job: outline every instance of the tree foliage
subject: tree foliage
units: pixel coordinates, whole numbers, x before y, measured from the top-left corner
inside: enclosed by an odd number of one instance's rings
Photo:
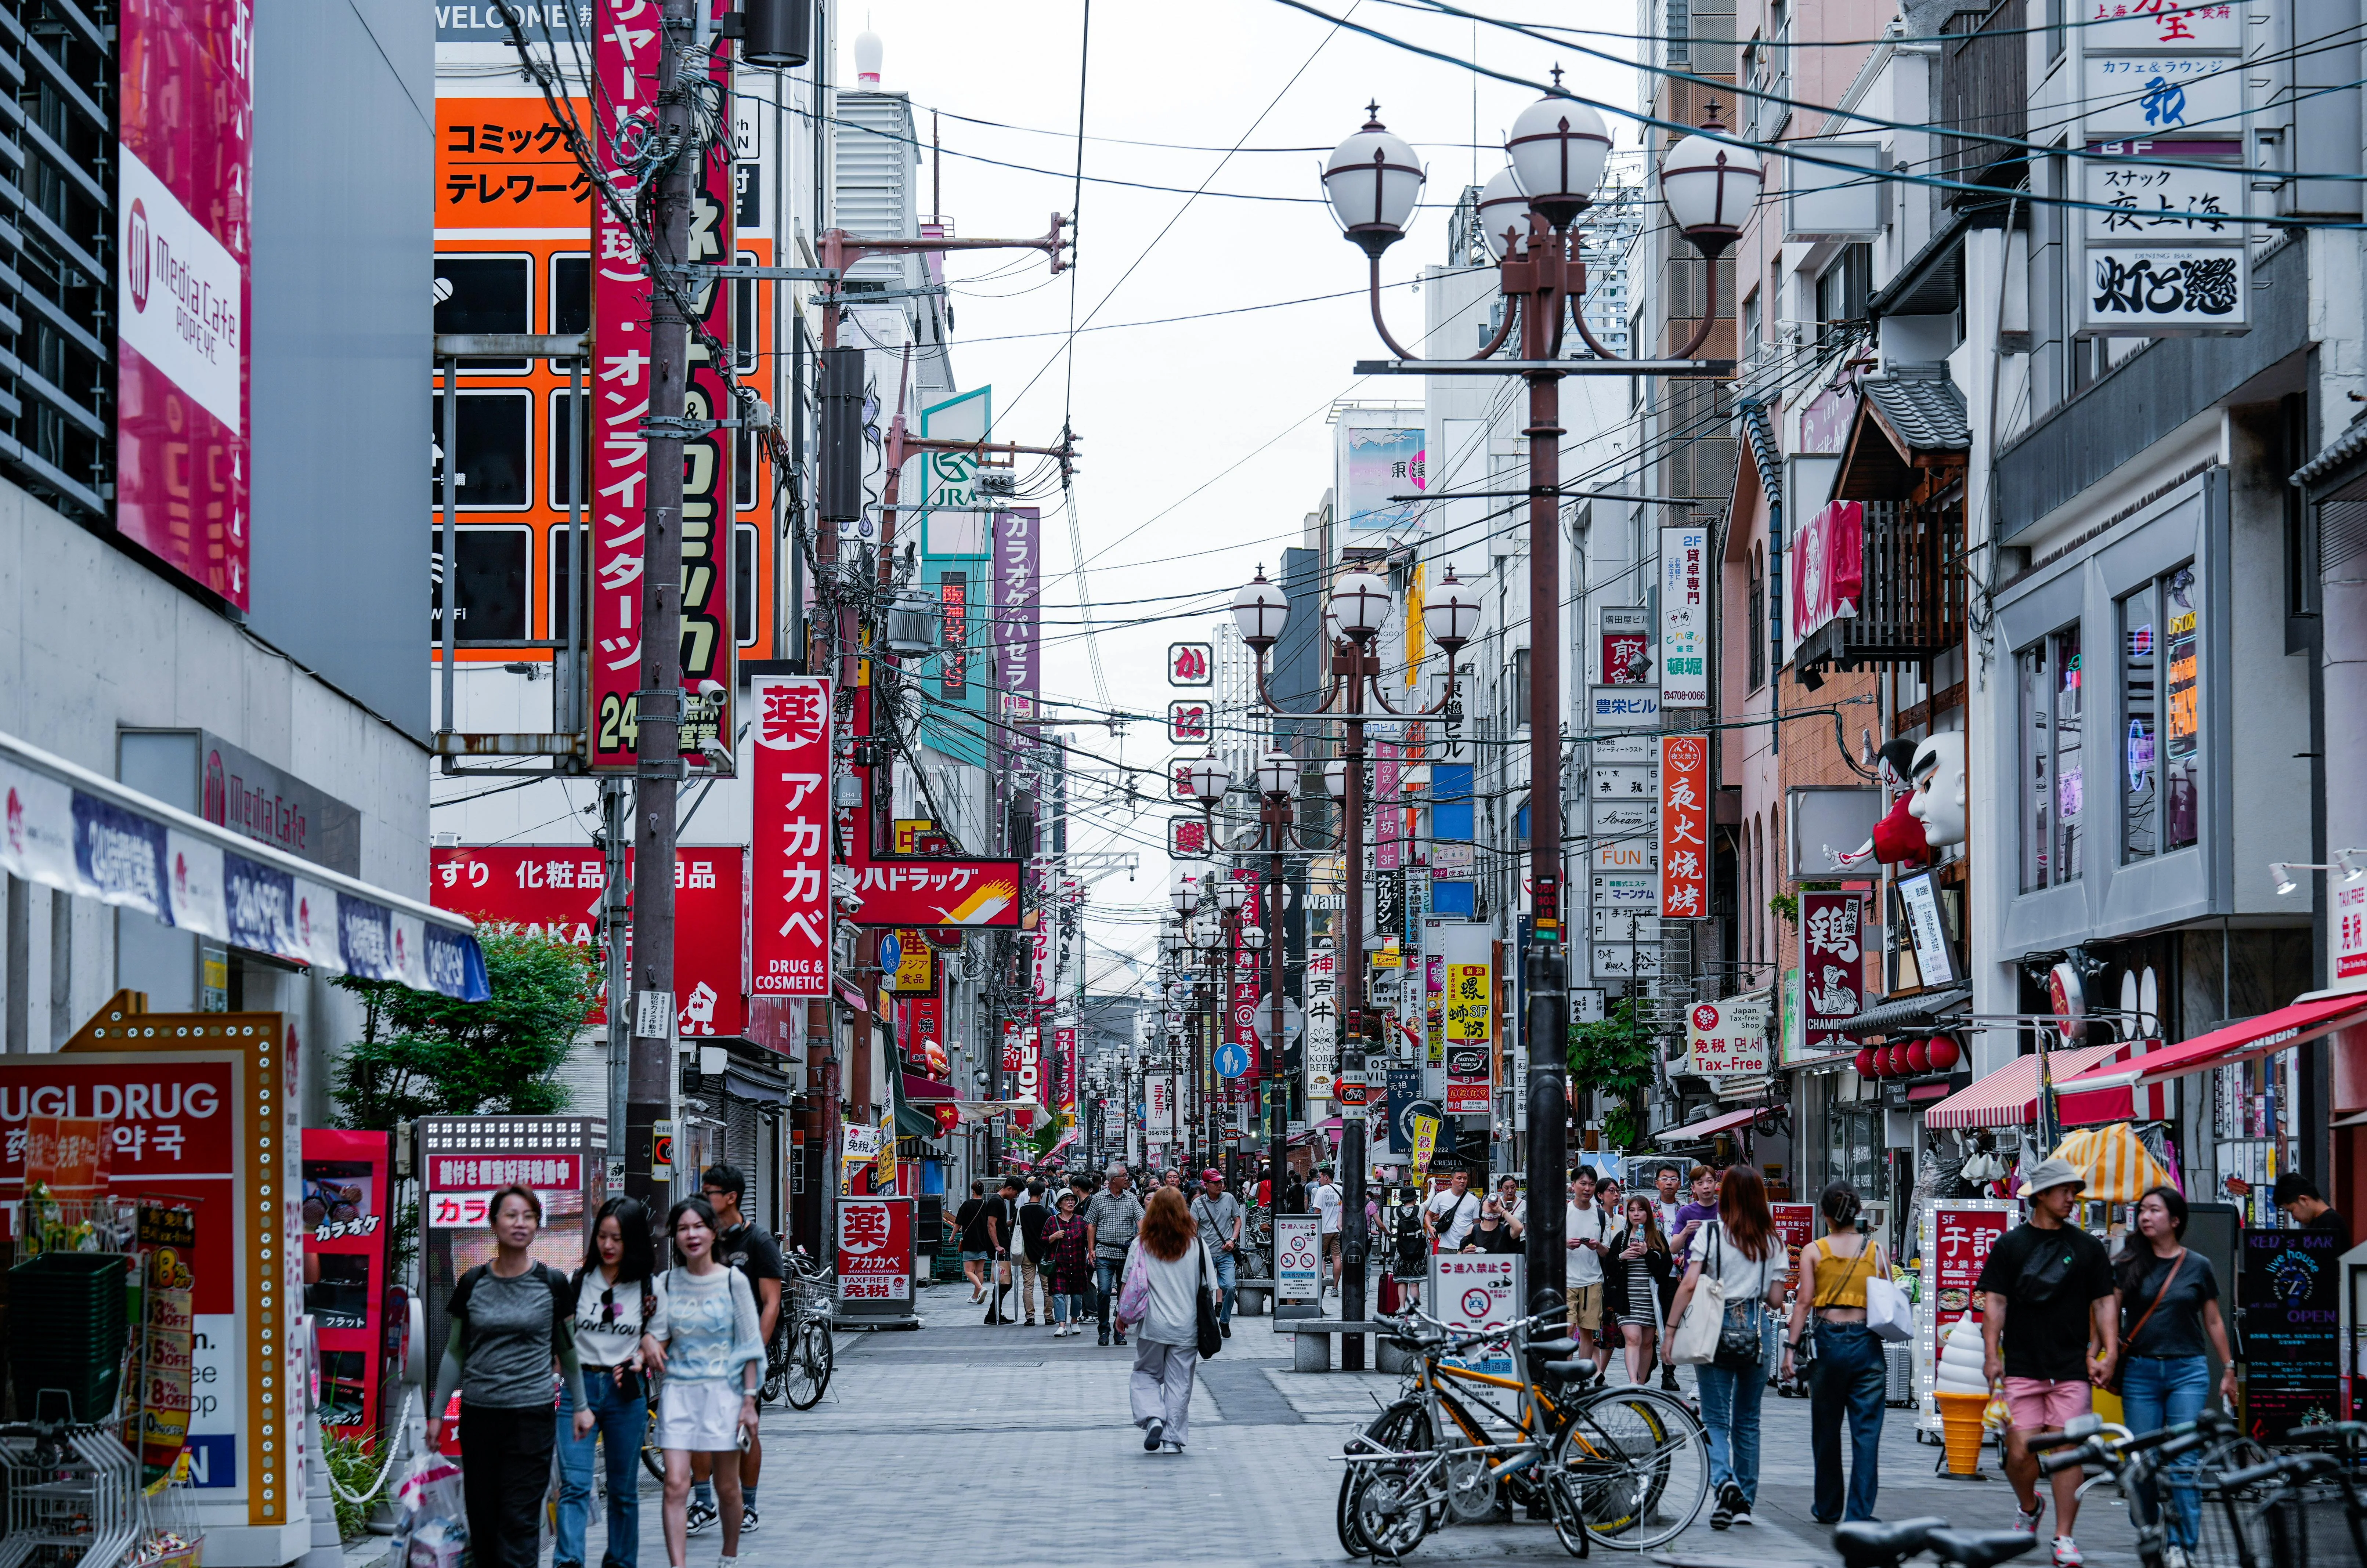
[[[486,1002],[468,1003],[390,982],[340,976],[332,983],[362,1000],[363,1037],[345,1047],[333,1091],[342,1126],[383,1131],[422,1115],[549,1114],[565,1108],[568,1093],[553,1076],[599,1001],[600,970],[591,950],[542,935],[480,927],[491,995]]]
[[[1643,1131],[1641,1100],[1653,1083],[1658,1040],[1637,1025],[1632,998],[1620,998],[1603,1021],[1572,1025],[1569,1035],[1568,1062],[1572,1086],[1594,1090],[1611,1102],[1604,1118],[1604,1142],[1612,1149],[1627,1150],[1637,1145]]]

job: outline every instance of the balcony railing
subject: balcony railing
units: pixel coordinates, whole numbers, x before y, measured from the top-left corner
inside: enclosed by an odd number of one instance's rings
[[[1895,501],[1869,501],[1863,503],[1863,584],[1857,615],[1831,621],[1800,643],[1795,658],[1797,671],[1875,669],[1919,665],[1963,644],[1965,636],[1965,523],[1961,494],[1933,505]]]
[[[2027,131],[2025,0],[2000,0],[1990,8],[1956,11],[1942,23],[1940,54],[1939,122],[1953,130],[2022,140]],[[1975,192],[1949,191],[1944,199],[1953,209],[1999,199],[2021,184],[2024,154],[1997,141],[1942,133],[1939,173],[1945,179],[1992,187],[1999,193],[1994,197]]]

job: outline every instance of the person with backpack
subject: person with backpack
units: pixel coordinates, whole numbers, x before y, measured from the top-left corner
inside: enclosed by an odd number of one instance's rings
[[[1717,1189],[1716,1217],[1695,1220],[1688,1268],[1670,1311],[1670,1323],[1682,1326],[1697,1296],[1706,1309],[1714,1300],[1721,1303],[1715,1358],[1696,1367],[1697,1389],[1710,1457],[1711,1483],[1717,1497],[1709,1521],[1716,1531],[1755,1523],[1750,1511],[1758,1492],[1761,1401],[1767,1380],[1763,1350],[1767,1310],[1780,1304],[1789,1279],[1788,1248],[1774,1229],[1762,1179],[1749,1166],[1727,1167]],[[1704,1280],[1716,1282],[1716,1293],[1704,1289]]]
[[[561,1484],[552,1568],[583,1568],[594,1493],[593,1461],[595,1442],[605,1442],[607,1538],[602,1568],[637,1568],[639,1531],[636,1465],[648,1424],[646,1371],[660,1361],[666,1327],[654,1291],[655,1266],[647,1212],[638,1201],[622,1197],[608,1200],[595,1217],[594,1258],[571,1281],[572,1337],[597,1435],[574,1436],[572,1400],[563,1397],[559,1407],[557,1438]]]
[[[682,1568],[685,1557],[694,1453],[709,1456],[722,1537],[721,1563],[734,1564],[744,1519],[740,1461],[742,1442],[753,1440],[757,1424],[757,1390],[765,1361],[755,1293],[745,1273],[724,1264],[717,1255],[719,1228],[714,1210],[702,1196],[679,1200],[669,1213],[668,1228],[681,1264],[659,1277],[657,1293],[667,1330],[663,1345],[664,1381],[661,1383],[657,1441],[664,1455],[663,1533],[671,1568]]]
[[[1202,1172],[1203,1190],[1190,1201],[1190,1213],[1215,1260],[1222,1292],[1217,1321],[1223,1337],[1231,1337],[1230,1320],[1237,1297],[1239,1253],[1244,1212],[1238,1199],[1224,1188],[1221,1171],[1212,1168]]]
[[[1813,1348],[1809,1375],[1815,1480],[1811,1517],[1819,1524],[1874,1519],[1887,1378],[1885,1346],[1868,1325],[1867,1280],[1891,1275],[1878,1243],[1860,1227],[1862,1201],[1854,1187],[1836,1180],[1818,1199],[1829,1232],[1800,1251],[1801,1283],[1791,1311],[1781,1370],[1784,1382],[1792,1381],[1798,1352]],[[1852,1450],[1844,1493],[1840,1435],[1846,1418]]]
[[[1048,1325],[1053,1317],[1048,1280],[1044,1273],[1046,1256],[1043,1232],[1049,1214],[1044,1200],[1045,1183],[1041,1178],[1030,1178],[1017,1212],[1016,1225],[1018,1247],[1014,1249],[1013,1263],[1019,1275],[1021,1303],[1025,1326],[1036,1325],[1036,1303],[1040,1280],[1043,1283],[1043,1321]]]
[[[539,1556],[540,1509],[550,1481],[556,1430],[552,1417],[552,1371],[555,1363],[565,1384],[573,1435],[580,1442],[593,1431],[596,1418],[584,1387],[572,1326],[573,1294],[565,1277],[528,1254],[542,1220],[541,1200],[529,1189],[515,1184],[493,1192],[488,1209],[496,1254],[459,1277],[445,1307],[451,1325],[436,1375],[425,1426],[426,1447],[436,1450],[451,1394],[459,1390],[464,1499],[472,1555],[479,1568],[536,1568]]]

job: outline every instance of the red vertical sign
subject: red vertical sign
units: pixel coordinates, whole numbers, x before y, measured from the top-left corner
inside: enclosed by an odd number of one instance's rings
[[[1707,835],[1709,805],[1706,737],[1693,734],[1665,735],[1660,739],[1661,800],[1659,846],[1661,892],[1660,913],[1666,919],[1701,919],[1709,914]]]
[[[621,771],[637,766],[635,694],[641,686],[640,602],[646,565],[645,535],[651,293],[638,237],[596,197],[593,207],[593,375],[589,435],[592,516],[590,693],[594,768]],[[733,639],[730,618],[730,432],[714,428],[685,439],[681,576],[682,684],[693,697],[710,681],[724,692],[719,705],[685,703],[679,746],[695,769],[712,766],[703,743],[730,737]],[[646,146],[656,134],[661,0],[602,0],[594,44],[595,101],[611,120],[595,139],[604,159]],[[687,263],[705,265],[732,261],[733,179],[728,130],[705,157],[694,185]],[[728,363],[720,363],[693,336],[684,413],[693,423],[731,417]],[[730,290],[714,284],[690,297],[706,333],[729,347]],[[717,40],[708,74],[728,99],[731,79],[729,44]],[[635,211],[637,192],[612,163],[606,171],[625,212]]]
[[[830,993],[832,948],[830,818],[832,793],[831,682],[821,676],[760,676],[752,681],[751,700],[755,709],[753,801],[753,994],[758,997],[823,998]]]
[[[1806,891],[1799,895],[1803,1016],[1802,1048],[1807,1054],[1856,1050],[1856,1040],[1835,1026],[1863,1011],[1863,895],[1842,891]]]
[[[1240,1074],[1232,1076],[1226,1089],[1229,1100],[1234,1088],[1249,1082],[1259,1071],[1259,1044],[1254,1014],[1261,993],[1259,953],[1241,943],[1238,933],[1263,925],[1262,893],[1254,870],[1238,870],[1234,874],[1246,886],[1247,894],[1236,927],[1236,936],[1231,949],[1232,991],[1228,1027],[1229,1040],[1245,1055],[1247,1065]]]

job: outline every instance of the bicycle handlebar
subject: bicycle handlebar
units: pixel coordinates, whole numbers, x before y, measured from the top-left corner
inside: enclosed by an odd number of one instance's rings
[[[2224,1474],[2218,1480],[2222,1487],[2239,1488],[2288,1473],[2305,1476],[2313,1472],[2335,1469],[2338,1463],[2333,1456],[2319,1452],[2307,1452],[2278,1456],[2260,1464]]]
[[[2288,1442],[2309,1443],[2335,1439],[2355,1444],[2367,1437],[2367,1423],[2356,1421],[2339,1421],[2296,1427],[2289,1432],[2286,1438]]]
[[[2084,1465],[2091,1460],[2100,1460],[2103,1457],[2099,1444],[2092,1438],[2080,1441],[2078,1447],[2065,1451],[2045,1454],[2038,1461],[2042,1473],[2051,1476],[2064,1470]]]
[[[2042,1453],[2071,1444],[2088,1442],[2088,1438],[2075,1436],[2067,1432],[2058,1431],[2039,1435],[2024,1439],[2025,1450],[2034,1453]]]

